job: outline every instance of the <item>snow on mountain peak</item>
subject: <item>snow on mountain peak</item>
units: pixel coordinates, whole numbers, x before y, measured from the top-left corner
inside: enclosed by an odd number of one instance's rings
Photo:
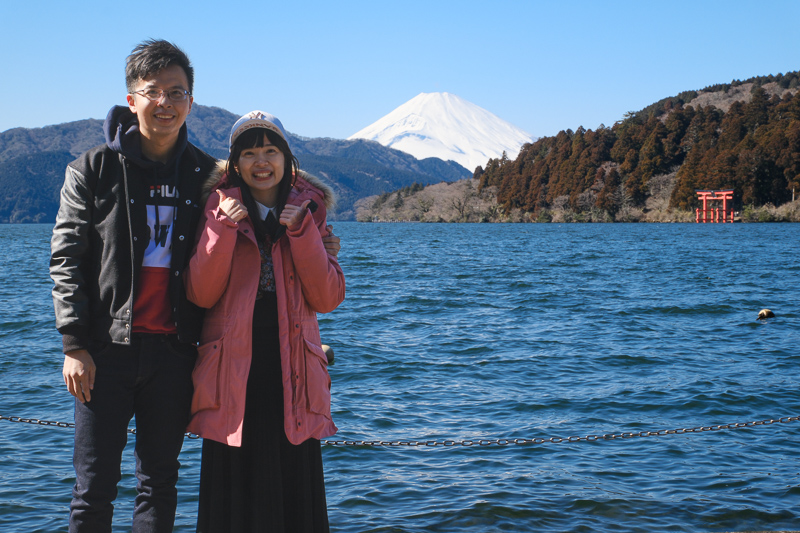
[[[445,93],[421,93],[374,123],[354,134],[349,139],[361,138],[376,141],[382,145],[403,151],[421,159],[436,157],[446,161],[452,159],[472,172],[477,166],[485,166],[490,158],[500,158],[504,150],[510,159],[516,158],[522,145],[534,140],[531,135],[482,108],[455,95]]]

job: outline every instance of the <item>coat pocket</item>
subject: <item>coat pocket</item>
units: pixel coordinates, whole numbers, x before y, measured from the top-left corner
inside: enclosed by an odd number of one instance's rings
[[[305,359],[306,371],[305,390],[308,409],[312,412],[323,415],[330,419],[331,415],[331,379],[327,369],[327,358],[319,345],[304,339],[305,349]]]
[[[219,409],[220,403],[224,355],[224,343],[222,338],[198,346],[198,358],[192,376],[194,387],[191,409],[193,415],[199,411],[211,409]]]

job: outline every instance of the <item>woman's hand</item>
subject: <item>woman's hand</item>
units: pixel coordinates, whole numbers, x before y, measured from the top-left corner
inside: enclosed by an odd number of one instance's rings
[[[229,197],[221,190],[217,189],[216,191],[220,197],[219,210],[235,222],[238,222],[247,217],[248,213],[246,207],[237,199]]]
[[[301,206],[297,206],[287,203],[284,207],[280,215],[279,222],[283,225],[292,230],[298,229],[304,219],[310,200],[305,200]]]

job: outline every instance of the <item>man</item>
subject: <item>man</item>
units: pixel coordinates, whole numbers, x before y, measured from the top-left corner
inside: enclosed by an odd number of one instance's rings
[[[187,55],[168,41],[147,40],[133,50],[126,63],[127,105],[112,108],[104,124],[106,143],[89,151],[68,165],[52,241],[50,266],[57,328],[62,335],[64,356],[63,376],[70,393],[76,397],[74,460],[76,479],[71,507],[69,532],[110,531],[121,461],[131,417],[136,416],[136,474],[138,481],[133,518],[133,532],[172,532],[177,500],[178,458],[190,412],[193,367],[203,312],[185,299],[182,274],[194,244],[196,227],[203,206],[199,205],[201,183],[215,165],[214,159],[188,142],[185,121],[192,108],[193,69]]]

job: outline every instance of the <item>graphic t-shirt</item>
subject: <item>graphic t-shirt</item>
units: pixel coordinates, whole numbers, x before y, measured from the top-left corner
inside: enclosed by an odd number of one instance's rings
[[[150,239],[146,249],[139,277],[139,284],[134,303],[134,314],[133,331],[147,333],[176,333],[177,329],[173,319],[168,289],[170,270],[172,234],[177,211],[178,191],[174,184],[156,182],[150,185],[147,197],[147,223],[150,230]]]

